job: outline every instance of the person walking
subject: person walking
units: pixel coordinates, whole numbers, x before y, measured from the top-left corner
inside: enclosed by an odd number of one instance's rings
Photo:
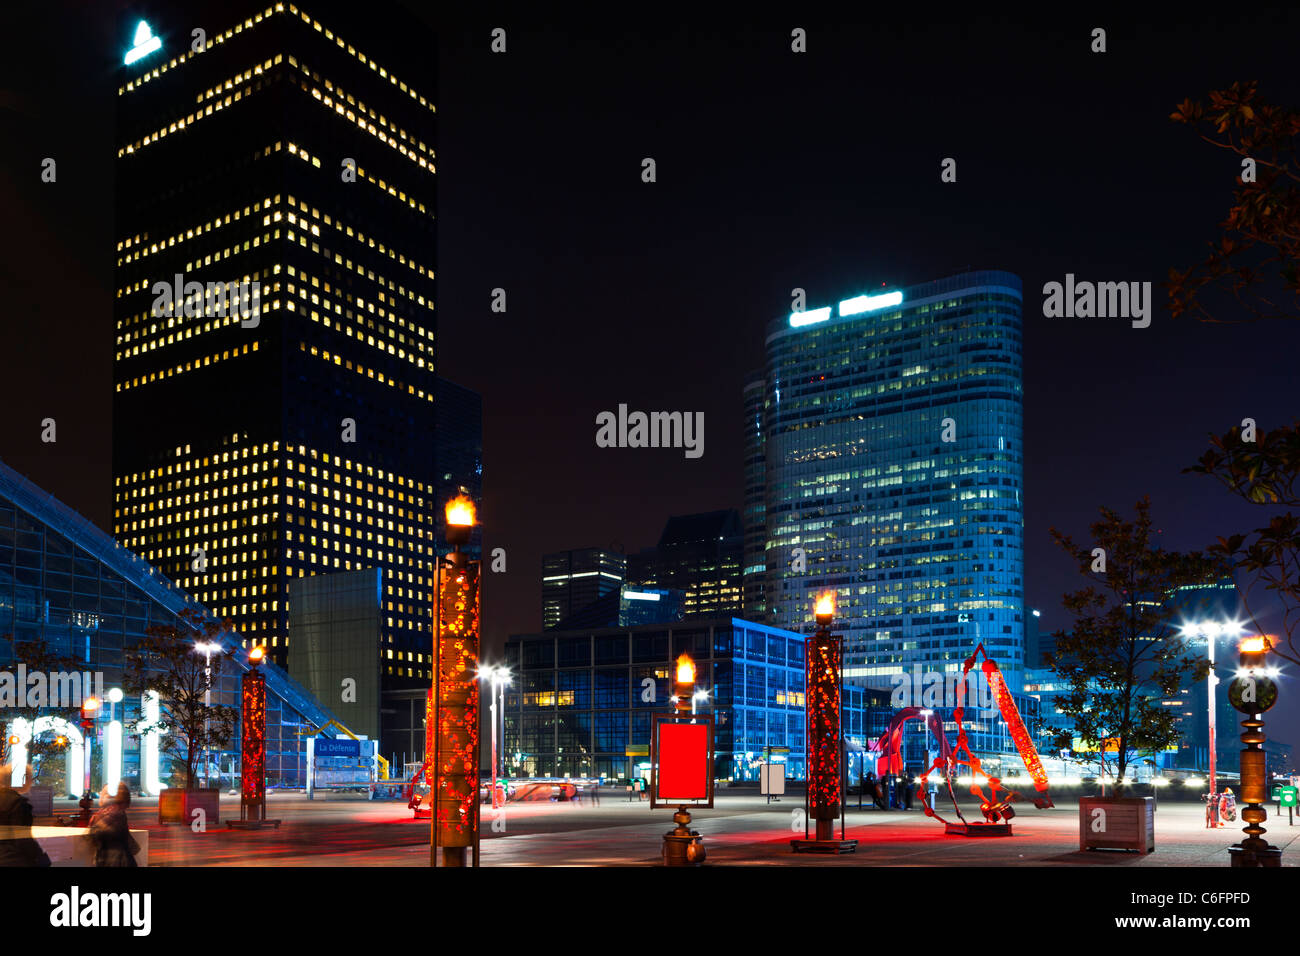
[[[591,790],[591,802],[593,806],[599,806],[600,781],[596,779],[593,783]]]
[[[101,808],[91,818],[88,837],[94,849],[94,867],[136,867],[135,854],[141,849],[130,833],[128,819],[126,811],[130,803],[130,793],[125,783],[120,783],[115,795],[110,795],[107,787],[101,792],[100,803]]]
[[[47,867],[52,865],[48,856],[32,836],[33,810],[25,795],[12,787],[12,766],[4,765],[0,767],[0,867]]]

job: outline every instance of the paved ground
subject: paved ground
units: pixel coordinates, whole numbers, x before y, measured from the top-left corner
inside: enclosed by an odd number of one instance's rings
[[[1014,820],[1012,838],[979,840],[945,836],[940,826],[917,811],[849,811],[846,836],[860,840],[857,854],[813,859],[791,853],[788,840],[802,834],[802,797],[791,797],[769,806],[763,796],[719,795],[716,809],[697,811],[692,825],[705,836],[709,863],[726,865],[937,866],[996,865],[1225,866],[1227,846],[1241,839],[1240,822],[1230,829],[1207,831],[1199,804],[1163,802],[1156,813],[1156,851],[1150,855],[1078,850],[1078,804],[1070,802],[1048,811],[1026,806]],[[281,829],[256,832],[232,831],[212,824],[203,834],[178,826],[158,826],[154,801],[138,800],[131,808],[132,825],[150,829],[150,865],[375,866],[428,866],[429,821],[415,821],[402,803],[329,795],[309,802],[300,794],[271,794],[267,813],[282,820]],[[648,804],[606,797],[599,807],[545,802],[509,805],[503,818],[504,832],[491,830],[491,809],[483,809],[483,865],[658,865],[662,834],[672,827],[669,808],[651,811]],[[1288,828],[1285,817],[1267,821],[1270,842],[1283,848],[1285,865],[1300,863],[1300,844],[1289,850],[1300,833],[1300,825]],[[238,816],[238,798],[222,797],[223,816]],[[60,802],[59,813],[72,807]]]

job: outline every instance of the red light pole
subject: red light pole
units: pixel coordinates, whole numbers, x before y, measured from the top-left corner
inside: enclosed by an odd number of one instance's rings
[[[431,866],[479,866],[479,690],[476,678],[479,660],[479,563],[469,561],[461,546],[469,543],[476,517],[473,501],[462,494],[451,500],[446,507],[446,536],[454,551],[437,565],[434,647],[435,651],[433,721],[427,728],[426,752],[433,755],[426,765],[426,776],[431,788]],[[473,848],[472,864],[467,862],[467,848]]]
[[[834,593],[828,592],[819,598],[815,611],[818,629],[806,645],[806,819],[815,821],[815,839],[790,840],[794,852],[848,853],[856,851],[857,841],[844,839],[843,809],[843,783],[842,696],[841,692],[842,638],[829,633],[835,610]],[[837,817],[841,820],[841,839],[834,839],[834,824]]]
[[[239,821],[228,821],[227,826],[237,829],[259,829],[265,826],[279,827],[280,821],[266,819],[265,761],[266,757],[266,682],[258,667],[265,660],[265,650],[261,645],[249,649],[248,659],[249,667],[241,680],[241,797]]]

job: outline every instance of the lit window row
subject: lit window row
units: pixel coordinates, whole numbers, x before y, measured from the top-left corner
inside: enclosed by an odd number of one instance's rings
[[[373,369],[354,362],[339,355],[313,345],[309,347],[305,342],[300,341],[300,350],[342,367],[400,390],[403,386],[402,382]],[[433,394],[409,384],[404,386],[410,395],[432,402],[434,398]]]
[[[267,81],[259,81],[251,87],[234,92],[153,132],[118,150],[118,158],[135,153],[173,133],[181,132],[205,118],[236,104],[245,98],[266,87]],[[278,63],[282,57],[278,55],[273,59]]]
[[[421,168],[435,173],[433,163],[416,153],[393,137],[366,120],[365,116],[345,107],[344,101],[357,107],[361,114],[368,114],[370,118],[377,119],[382,127],[394,130],[401,139],[414,143],[419,151],[433,157],[434,151],[422,141],[393,124],[389,123],[383,115],[379,114],[326,78],[321,77],[291,55],[288,61],[309,78],[324,85],[326,92],[305,82],[298,82],[298,86],[323,105],[396,150]]]
[[[198,368],[206,367],[229,359],[248,354],[259,350],[259,343],[255,341],[251,345],[245,344],[242,349],[229,349],[202,358],[189,361],[158,371],[139,376],[127,381],[116,383],[115,391],[121,392],[150,383],[180,375]]]
[[[227,213],[224,217],[220,216],[145,247],[141,247],[117,259],[117,266],[122,266],[175,246],[186,241],[197,238],[254,213],[260,208],[269,208],[273,200],[269,197],[261,203],[246,206],[242,209],[236,208],[233,213]],[[125,251],[141,240],[139,235],[117,242],[117,252]]]
[[[368,66],[412,99],[433,112],[437,112],[434,104],[405,83],[339,37],[290,3],[289,11],[329,39],[335,42],[338,47]],[[285,3],[277,4],[208,39],[203,52],[258,24],[265,18],[285,12]],[[182,64],[198,53],[187,51],[165,63],[140,75],[118,90],[119,95],[132,91],[171,69]]]
[[[358,178],[370,183],[392,197],[404,202],[413,210],[418,210],[421,214],[426,213],[426,205],[422,202],[418,202],[412,197],[408,197],[406,193],[367,172],[362,166],[357,165],[356,170]],[[289,143],[289,152],[317,168],[321,168],[320,158],[312,155],[302,147]]]

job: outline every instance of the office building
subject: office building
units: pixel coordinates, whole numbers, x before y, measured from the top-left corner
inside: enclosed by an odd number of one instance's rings
[[[433,39],[398,6],[376,5],[359,18],[351,4],[230,2],[165,7],[123,24],[123,66],[117,79],[116,262],[113,422],[114,536],[215,612],[234,621],[245,641],[263,643],[277,664],[289,659],[290,581],[318,573],[383,568],[383,643],[406,656],[428,648],[439,493],[448,472],[435,462],[438,385],[435,373],[435,63]]]
[[[122,689],[124,655],[142,640],[150,627],[183,627],[182,612],[194,612],[201,623],[215,621],[214,615],[144,561],[85,519],[0,462],[0,670],[12,671],[23,658],[20,646],[45,641],[51,654],[74,660],[78,671],[102,673],[106,696]],[[335,718],[333,713],[272,662],[260,666],[267,685],[266,726],[266,773],[268,786],[302,786],[305,778],[305,738]],[[103,785],[104,750],[111,738],[110,717],[123,725],[116,733],[120,750],[112,764],[120,764],[122,777],[134,791],[151,790],[141,756],[147,739],[133,730],[142,708],[141,698],[127,695],[113,708],[103,706],[96,723],[106,743],[95,745],[94,791]],[[219,671],[212,688],[212,703],[240,709],[240,676],[248,668],[247,655],[237,650],[230,664]],[[210,773],[229,787],[238,779],[240,744],[238,722],[232,740],[220,751],[209,754]],[[78,723],[39,722],[36,728],[47,743],[64,734],[80,749],[81,731]],[[161,784],[181,784],[164,753],[157,769]],[[64,781],[74,795],[81,795],[80,763]],[[238,635],[228,633],[220,640],[228,649],[239,647]]]
[[[761,622],[767,619],[766,594],[766,549],[767,537],[765,496],[766,492],[765,427],[766,383],[761,369],[748,374],[743,390],[743,435],[744,441],[742,522],[744,538],[742,576],[743,598],[743,614],[746,619]]]
[[[758,768],[769,748],[786,748],[787,777],[804,778],[805,656],[803,635],[734,618],[719,618],[675,624],[556,632],[511,637],[506,646],[506,662],[516,677],[506,694],[505,735],[506,766],[511,776],[603,777],[618,779],[644,775],[653,716],[671,714],[671,673],[678,655],[688,653],[697,664],[696,688],[710,694],[696,708],[715,717],[716,776],[725,780],[758,780]],[[844,688],[844,735],[863,745],[868,693],[857,687]],[[880,697],[876,705],[882,713],[888,709]]]
[[[639,588],[652,589],[663,588],[682,592],[684,596],[683,611],[687,619],[739,615],[743,606],[742,565],[745,541],[739,513],[734,508],[710,512],[669,517],[657,545],[628,557],[628,582]]]
[[[597,624],[580,626],[604,626],[618,622],[619,591],[626,580],[627,560],[623,553],[597,548],[587,548],[544,554],[542,563],[542,620],[544,629],[554,629],[584,610],[596,615]]]
[[[782,317],[768,326],[762,428],[763,432],[766,536],[766,609],[772,624],[792,630],[811,631],[816,597],[827,590],[837,595],[837,628],[846,637],[846,680],[888,689],[892,677],[919,664],[928,669],[955,671],[979,642],[998,661],[1013,691],[1019,689],[1024,647],[1023,471],[1021,282],[1014,274],[992,271],[968,273],[904,288],[861,294]],[[759,402],[747,392],[746,409],[755,413]]]

